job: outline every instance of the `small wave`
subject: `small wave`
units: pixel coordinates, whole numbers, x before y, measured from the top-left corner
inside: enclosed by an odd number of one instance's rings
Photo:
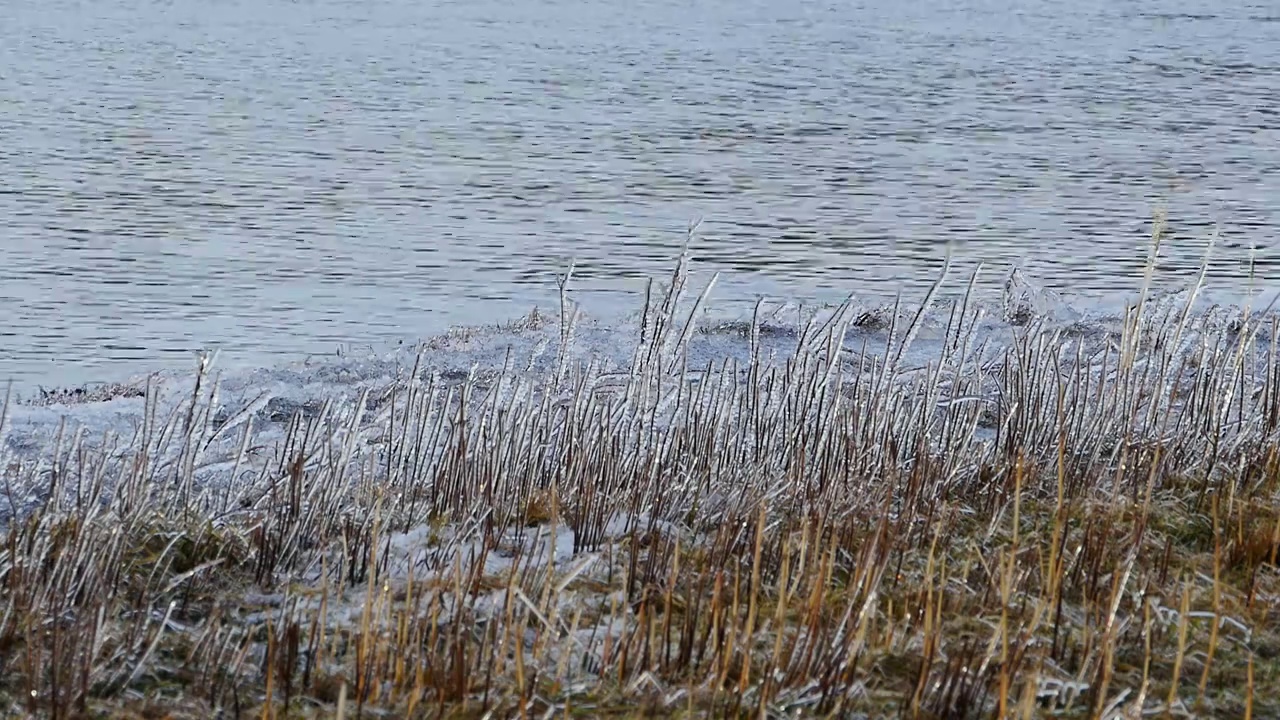
[[[1215,14],[1183,13],[1173,13],[1152,12],[1148,13],[1138,13],[1136,17],[1165,21],[1210,21],[1220,19],[1222,16]]]

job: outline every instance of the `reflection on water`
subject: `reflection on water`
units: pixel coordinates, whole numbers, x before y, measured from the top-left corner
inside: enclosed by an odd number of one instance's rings
[[[667,269],[691,220],[704,219],[694,253],[704,267],[725,271],[717,296],[745,303],[760,294],[810,301],[920,293],[950,240],[962,265],[991,264],[987,289],[998,287],[1010,262],[1047,286],[1073,295],[1113,300],[1137,283],[1153,208],[1168,207],[1174,234],[1163,269],[1172,283],[1193,275],[1205,236],[1222,223],[1213,291],[1226,300],[1244,296],[1242,265],[1256,243],[1260,286],[1273,286],[1280,172],[1280,17],[1261,3],[1233,2],[1209,12],[1186,0],[1047,2],[835,0],[584,1],[547,0],[228,0],[175,2],[19,0],[7,5],[0,59],[0,376],[45,383],[120,377],[151,366],[188,362],[193,349],[216,345],[246,363],[429,334],[453,324],[492,321],[555,303],[554,274],[576,257],[579,287],[604,312],[631,307],[642,277]]]

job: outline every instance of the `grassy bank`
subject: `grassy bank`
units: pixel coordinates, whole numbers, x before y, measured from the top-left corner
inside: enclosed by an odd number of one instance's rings
[[[55,717],[1004,717],[1280,717],[1277,551],[1280,547],[1280,372],[1273,315],[1235,310],[1214,316],[1140,299],[1109,333],[1050,326],[1014,308],[1010,343],[985,345],[980,307],[964,299],[875,317],[842,307],[787,336],[790,357],[766,358],[760,337],[781,331],[760,321],[741,324],[748,360],[687,367],[700,297],[687,302],[684,264],[646,303],[629,367],[605,368],[564,355],[541,373],[509,368],[450,379],[409,367],[398,381],[270,416],[265,403],[225,408],[214,376],[203,373],[185,400],[166,407],[148,386],[145,419],[131,436],[98,442],[67,430],[33,455],[8,454],[0,464],[9,516],[0,548],[0,706],[7,714]],[[513,334],[550,322],[561,349],[574,341],[573,316],[529,318]],[[926,316],[947,317],[924,356],[914,347]]]

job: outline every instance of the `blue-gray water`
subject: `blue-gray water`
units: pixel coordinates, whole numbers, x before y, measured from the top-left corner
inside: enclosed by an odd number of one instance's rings
[[[693,249],[699,268],[725,272],[717,293],[729,308],[762,295],[808,302],[921,294],[950,239],[961,268],[985,261],[992,291],[1013,263],[1046,287],[1107,303],[1137,286],[1153,209],[1168,208],[1173,234],[1161,270],[1164,283],[1186,282],[1200,261],[1202,241],[1221,224],[1211,290],[1226,301],[1244,298],[1244,264],[1255,244],[1259,287],[1275,289],[1280,193],[1280,10],[1271,2],[972,0],[701,0],[456,0],[6,0],[0,14],[0,378],[47,385],[119,378],[157,367],[189,364],[197,348],[220,347],[233,363],[266,363],[352,344],[410,340],[457,324],[495,321],[556,303],[555,273],[575,257],[581,296],[604,312],[633,307],[644,277],[668,269],[692,219],[704,220]]]

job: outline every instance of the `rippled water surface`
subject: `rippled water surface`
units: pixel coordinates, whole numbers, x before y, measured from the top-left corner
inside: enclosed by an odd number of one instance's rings
[[[170,0],[9,0],[0,37],[0,374],[27,383],[79,382],[125,376],[156,366],[190,363],[194,349],[220,346],[235,362],[260,363],[354,344],[409,340],[458,324],[496,321],[556,302],[555,273],[576,258],[579,289],[603,312],[633,307],[643,277],[668,268],[692,220],[703,219],[693,250],[700,269],[724,271],[717,294],[732,305],[762,295],[813,302],[922,293],[950,240],[960,264],[988,263],[987,290],[995,291],[1012,263],[1049,288],[1105,303],[1136,287],[1153,209],[1168,208],[1173,233],[1161,269],[1165,283],[1185,282],[1199,264],[1204,240],[1220,224],[1212,291],[1228,301],[1244,298],[1249,247],[1256,244],[1256,286],[1274,288],[1280,193],[1280,12],[1273,2],[898,0],[633,0]]]

